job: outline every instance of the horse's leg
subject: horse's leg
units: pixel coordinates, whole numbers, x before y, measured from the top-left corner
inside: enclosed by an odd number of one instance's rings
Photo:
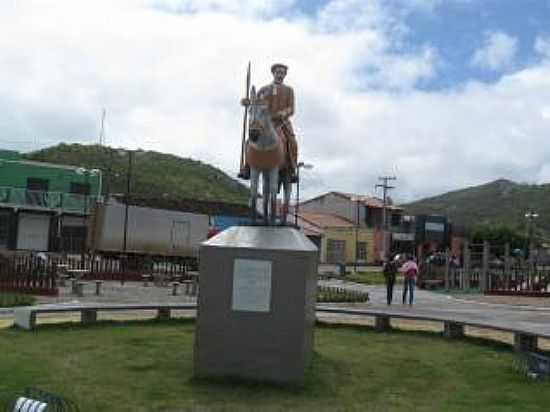
[[[269,171],[269,181],[270,203],[271,205],[270,224],[275,226],[277,214],[277,192],[279,181],[278,183],[279,168],[275,168]]]
[[[269,225],[270,218],[269,207],[269,201],[270,197],[269,190],[269,175],[265,170],[262,172],[263,182],[263,203],[264,219],[264,223],[265,225]]]
[[[284,172],[283,183],[283,193],[284,197],[283,206],[283,214],[282,221],[283,225],[286,225],[289,210],[289,206],[292,188],[292,186],[290,182],[290,176],[288,170]]]
[[[254,224],[256,223],[257,215],[257,208],[256,208],[258,192],[259,170],[257,169],[251,168],[250,173],[250,204],[251,223]]]

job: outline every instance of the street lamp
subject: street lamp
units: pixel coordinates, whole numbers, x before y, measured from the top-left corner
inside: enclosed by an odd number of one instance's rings
[[[102,179],[103,181],[102,171],[99,169],[88,169],[81,167],[76,170],[77,174],[86,176],[86,183],[89,183],[89,176],[99,176],[99,182],[98,186],[97,197],[98,201],[102,201]]]
[[[76,173],[80,175],[85,176],[87,185],[86,190],[84,194],[84,203],[83,214],[87,224],[85,226],[86,229],[82,247],[81,248],[81,268],[84,269],[85,265],[84,258],[85,260],[86,237],[88,236],[88,229],[87,225],[89,223],[86,215],[88,214],[89,188],[89,180],[90,176],[99,176],[98,197],[98,201],[101,196],[102,176],[101,169],[88,169],[81,167],[76,170]]]
[[[300,161],[297,165],[297,194],[295,212],[295,225],[298,226],[298,217],[300,198],[300,169],[303,168],[307,170],[311,170],[314,166],[311,164],[305,163]]]
[[[527,242],[524,253],[525,257],[527,256],[527,247],[529,247],[529,266],[530,270],[533,262],[532,247],[533,227],[534,219],[538,218],[539,214],[531,210],[525,213],[525,217],[528,221],[528,229],[527,227],[528,233],[527,232],[528,237]]]

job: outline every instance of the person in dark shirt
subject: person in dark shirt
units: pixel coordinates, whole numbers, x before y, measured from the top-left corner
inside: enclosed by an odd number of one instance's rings
[[[398,269],[398,255],[393,258],[387,259],[384,265],[383,272],[385,280],[387,291],[387,304],[391,305],[393,297],[393,292],[396,276]]]

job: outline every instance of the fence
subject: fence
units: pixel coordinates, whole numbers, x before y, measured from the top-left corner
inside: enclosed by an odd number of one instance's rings
[[[464,290],[469,289],[478,289],[487,294],[538,296],[550,296],[550,267],[537,266],[533,261],[511,256],[509,244],[490,244],[486,242],[475,244],[469,244],[465,241],[463,257],[463,262],[461,267],[453,263],[449,257],[449,251],[442,255],[442,262],[436,265],[426,264],[422,270],[419,283],[424,286],[437,283],[448,289]]]
[[[56,284],[56,269],[54,265],[36,257],[22,256],[15,256],[11,258],[4,258],[0,259],[0,291],[5,291],[41,295],[57,295],[58,291]]]
[[[196,268],[196,262],[188,259],[161,258],[149,258],[129,256],[112,256],[108,257],[96,256],[70,256],[66,257],[58,256],[48,256],[44,254],[38,255],[18,255],[7,257],[0,257],[0,291],[12,291],[40,295],[58,295],[57,280],[60,274],[70,274],[72,269],[78,269],[87,271],[81,278],[85,280],[114,280],[122,282],[129,281],[141,281],[146,274],[166,280],[175,279],[190,279],[189,271]]]

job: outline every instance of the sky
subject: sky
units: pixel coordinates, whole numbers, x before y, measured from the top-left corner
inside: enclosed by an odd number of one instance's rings
[[[313,165],[313,170],[302,170],[301,199],[333,190],[381,196],[375,188],[379,175],[397,176],[391,195],[397,204],[503,178],[530,184],[550,183],[550,0],[116,0],[1,0],[0,5],[0,148],[29,151],[61,143],[98,144],[101,112],[106,108],[105,143],[110,146],[159,151],[208,162],[235,177],[238,171],[243,110],[239,103],[245,92],[245,69],[251,60],[253,85],[261,86],[271,82],[270,64],[281,61],[290,67],[285,82],[294,88],[297,111],[292,119],[300,147],[300,160]]]

